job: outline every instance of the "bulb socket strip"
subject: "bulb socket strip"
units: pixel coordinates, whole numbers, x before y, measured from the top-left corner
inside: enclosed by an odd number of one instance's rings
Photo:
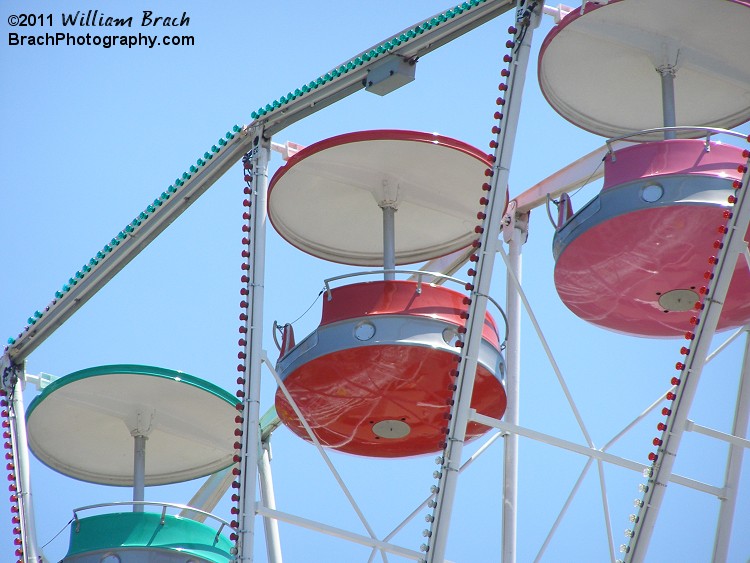
[[[180,190],[182,186],[204,167],[242,130],[239,125],[235,125],[193,164],[171,184],[150,204],[129,223],[99,251],[67,280],[55,294],[54,298],[47,306],[40,310],[36,310],[27,320],[27,324],[16,338],[11,337],[7,339],[7,344],[4,349],[4,353],[8,353],[10,348],[15,344],[17,339],[21,339],[62,299],[82,280],[98,267],[124,241],[129,237],[135,236],[139,228],[146,221],[167,201]]]
[[[240,279],[242,285],[240,289],[240,312],[238,318],[241,324],[238,329],[239,335],[238,345],[240,349],[237,355],[239,362],[237,366],[238,377],[236,381],[239,388],[235,393],[240,401],[237,406],[238,413],[235,419],[237,425],[234,434],[237,439],[234,444],[235,452],[233,459],[235,467],[231,470],[236,479],[231,484],[233,491],[231,499],[234,503],[230,510],[232,515],[238,518],[241,512],[242,495],[247,494],[242,487],[239,479],[243,460],[242,443],[245,401],[248,393],[248,371],[247,367],[248,333],[247,323],[249,318],[250,298],[250,286],[252,278],[252,251],[253,247],[252,216],[254,197],[254,176],[257,164],[252,160],[253,151],[243,156],[243,179],[246,184],[243,188],[242,235],[242,247],[241,256],[243,260],[240,265],[241,274]],[[238,531],[240,524],[236,519],[231,521],[230,526],[232,530],[229,539],[237,544],[239,537]]]
[[[15,450],[13,436],[13,423],[11,419],[11,411],[12,407],[10,396],[6,390],[0,388],[0,424],[2,428],[3,440],[3,458],[6,464],[10,509],[13,543],[13,553],[17,558],[17,563],[24,563],[24,537],[22,525],[21,508],[20,498],[22,493],[19,489],[15,463]]]
[[[446,464],[447,439],[450,434],[450,428],[454,415],[453,411],[458,399],[459,388],[457,381],[460,373],[461,363],[466,361],[467,350],[465,344],[470,321],[470,309],[476,288],[481,249],[490,214],[489,209],[495,196],[497,180],[493,181],[495,174],[494,167],[488,167],[484,173],[486,180],[481,187],[483,194],[478,201],[480,207],[476,216],[479,223],[473,228],[478,237],[471,244],[474,251],[469,258],[470,266],[467,272],[470,281],[466,283],[464,288],[467,293],[462,302],[465,308],[459,315],[464,324],[458,328],[458,339],[456,345],[459,354],[455,358],[457,366],[450,370],[451,381],[447,389],[443,417],[446,425],[440,429],[441,438],[437,445],[440,449],[440,453],[434,462],[439,466],[433,473],[433,477],[438,482],[430,487],[431,497],[427,506],[433,510],[424,517],[428,527],[421,533],[428,541],[420,546],[420,551],[427,554],[430,550],[430,540],[433,536],[433,529],[439,507],[441,489],[445,475],[450,471]],[[504,44],[510,51],[501,58],[505,66],[500,72],[502,82],[497,86],[501,94],[495,101],[497,109],[493,114],[493,124],[490,131],[494,137],[489,143],[489,147],[495,152],[487,155],[488,160],[493,164],[497,161],[503,124],[507,93],[509,89],[508,83],[514,58],[513,53],[517,45],[521,41],[524,31],[520,31],[514,26],[509,26],[508,33],[513,37]],[[420,560],[425,563],[427,559]]]
[[[384,57],[398,47],[467,11],[487,2],[487,0],[468,0],[413,27],[373,48],[358,55],[347,62],[325,73],[314,80],[259,108],[250,114],[253,119],[262,118],[278,110],[282,109],[291,102],[312,92],[324,85],[351,72],[380,57]]]
[[[719,258],[712,254],[706,258],[707,269],[702,273],[703,285],[698,289],[699,299],[693,306],[694,315],[689,319],[689,326],[684,334],[687,345],[683,345],[679,351],[682,358],[674,366],[679,374],[670,378],[671,388],[664,397],[670,403],[660,411],[665,420],[658,422],[656,428],[662,434],[653,438],[652,443],[656,450],[649,452],[648,456],[651,466],[644,470],[644,476],[649,480],[644,484],[639,484],[638,489],[645,496],[654,484],[653,480],[654,470],[658,465],[667,448],[668,437],[673,426],[673,416],[676,411],[674,403],[678,400],[681,388],[690,376],[688,368],[688,358],[691,353],[690,343],[696,338],[695,328],[701,323],[701,314],[711,294],[710,284],[715,277],[715,270],[719,263]],[[716,227],[716,237],[711,248],[717,252],[724,248],[726,235],[730,232],[729,223],[734,215],[732,208],[739,202],[738,194],[744,187],[746,191],[749,182],[750,150],[744,149],[741,157],[748,159],[747,163],[738,165],[737,170],[744,175],[742,181],[734,180],[732,186],[734,193],[726,199],[730,207],[721,214],[724,222]],[[624,535],[630,540],[628,545],[620,545],[620,552],[627,554],[631,551],[630,545],[637,534],[637,525],[640,521],[640,514],[630,514],[630,522],[636,525],[635,529],[627,528]],[[645,506],[644,498],[635,498],[634,507],[641,509]],[[750,144],[750,135],[746,139]]]

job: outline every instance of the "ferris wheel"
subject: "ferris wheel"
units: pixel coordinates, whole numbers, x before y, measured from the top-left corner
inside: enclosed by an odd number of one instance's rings
[[[551,9],[536,1],[471,0],[410,27],[253,113],[250,125],[235,126],[81,269],[6,347],[1,361],[15,558],[24,563],[42,559],[31,496],[29,452],[58,473],[92,483],[133,488],[132,500],[75,507],[65,563],[159,560],[179,562],[283,561],[287,537],[299,530],[357,546],[357,556],[337,549],[309,555],[309,560],[517,561],[524,531],[518,527],[525,483],[544,482],[556,462],[529,471],[522,465],[521,440],[574,456],[582,468],[562,503],[534,509],[557,514],[535,551],[535,560],[543,560],[590,470],[596,463],[604,530],[599,560],[644,562],[659,533],[660,512],[676,486],[719,499],[711,560],[728,562],[732,537],[744,523],[735,521],[750,407],[750,347],[738,371],[738,386],[731,431],[723,432],[689,419],[704,365],[746,332],[750,319],[749,184],[750,137],[732,130],[750,120],[750,4],[741,0],[661,0],[613,0]],[[25,358],[240,160],[244,184],[242,254],[236,385],[232,392],[182,371],[133,364],[97,366],[48,382],[27,409],[24,404]],[[508,11],[511,15],[488,153],[453,137],[404,129],[356,131],[318,140],[308,146],[275,143],[272,138],[286,128],[362,89],[382,97],[414,80],[418,59]],[[664,381],[667,389],[603,446],[598,447],[541,328],[522,281],[521,254],[529,236],[531,210],[546,206],[553,229],[554,286],[561,301],[578,319],[621,334],[678,341],[675,369]],[[540,44],[537,68],[540,90],[554,110],[572,124],[602,138],[603,146],[515,197],[508,185],[535,33],[545,12],[557,22]],[[268,225],[293,249],[346,271],[323,281],[321,322],[307,334],[295,334],[294,323],[273,325],[279,358],[270,358],[262,340],[269,327],[265,274]],[[522,317],[527,320],[583,440],[580,444],[520,423]],[[314,518],[327,496],[296,512],[284,507],[273,467],[312,453],[349,513],[350,527]],[[495,517],[498,549],[471,552],[461,545],[472,511],[472,470],[505,444],[495,474],[502,490]],[[402,515],[372,499],[363,507],[339,466],[350,472],[372,472],[378,489],[418,472],[424,496]],[[714,484],[677,473],[681,441],[688,431],[725,445],[723,483]],[[604,465],[626,470],[636,492],[635,507],[619,516],[607,490]],[[186,505],[146,500],[145,487],[178,483],[209,477]],[[642,444],[643,460],[609,450],[643,419],[658,419],[652,442]],[[568,194],[600,177],[602,189],[581,207]],[[505,271],[506,299],[502,305],[496,293],[498,270]],[[268,166],[274,150],[284,153],[285,163],[272,175]],[[315,490],[319,477],[303,467],[300,481]],[[265,404],[260,390],[270,382],[276,389],[272,404]],[[389,523],[373,525],[371,510],[387,514]],[[282,431],[284,443],[271,461],[271,444]],[[714,352],[716,331],[734,331]],[[222,499],[230,504],[227,516],[211,514]],[[623,540],[611,522],[626,528]]]

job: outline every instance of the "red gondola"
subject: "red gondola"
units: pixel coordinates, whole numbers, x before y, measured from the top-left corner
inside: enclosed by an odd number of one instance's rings
[[[677,336],[685,331],[700,296],[700,288],[708,284],[703,274],[713,268],[707,261],[718,252],[712,244],[722,236],[716,230],[727,221],[722,215],[730,206],[727,199],[735,192],[731,184],[742,177],[737,168],[744,160],[738,147],[701,141],[677,139],[627,147],[608,156],[605,161],[605,182],[601,193],[558,229],[554,239],[555,283],[561,299],[576,315],[588,321],[616,331],[645,336]],[[750,321],[750,269],[745,259],[737,262],[718,329],[740,326]]]
[[[292,345],[288,334],[276,369],[301,413],[322,445],[353,454],[382,457],[410,456],[440,450],[445,439],[460,349],[456,346],[465,311],[464,295],[441,286],[395,279],[394,266],[429,260],[467,247],[475,237],[476,211],[489,162],[487,155],[464,143],[443,136],[409,131],[382,130],[348,134],[322,141],[300,151],[272,178],[269,189],[269,219],[283,238],[304,251],[326,260],[360,266],[384,266],[384,280],[337,287],[326,295],[320,327],[297,345]],[[504,367],[498,333],[493,319],[488,314],[480,349],[473,406],[480,412],[499,419],[505,411]],[[310,439],[297,414],[280,388],[275,397],[280,419],[297,435]],[[474,438],[488,429],[472,423],[467,431]]]

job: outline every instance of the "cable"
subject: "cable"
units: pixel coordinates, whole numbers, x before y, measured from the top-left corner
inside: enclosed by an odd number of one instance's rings
[[[315,299],[309,307],[296,319],[290,323],[286,323],[282,324],[278,321],[274,321],[272,333],[274,341],[278,349],[281,350],[281,346],[277,340],[276,331],[283,334],[283,327],[287,325],[293,325],[307,314],[312,308],[323,293],[324,293],[325,289],[324,287],[319,293]]]
[[[74,520],[74,518],[71,518],[55,536],[53,536],[50,540],[40,547],[40,549],[44,549],[46,547],[60,535]]]
[[[591,179],[597,172],[601,167],[605,160],[607,155],[605,155],[602,159],[599,164],[585,181],[570,195],[571,198],[587,185],[591,180]]]
[[[316,303],[320,296],[324,293],[325,289],[322,289],[317,296],[310,306],[296,319],[290,323],[287,323],[293,325],[308,313]]]

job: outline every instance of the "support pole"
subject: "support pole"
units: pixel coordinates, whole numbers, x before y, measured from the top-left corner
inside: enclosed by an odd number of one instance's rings
[[[730,443],[725,478],[724,489],[725,493],[721,501],[712,561],[716,563],[725,563],[728,559],[728,553],[742,467],[744,447]],[[750,409],[750,330],[746,335],[746,343],[742,368],[740,375],[738,395],[732,434],[739,437],[746,437],[747,433]]]
[[[25,410],[23,400],[23,389],[24,383],[19,379],[13,385],[11,389],[11,401],[12,409],[10,413],[11,431],[13,439],[16,480],[18,488],[17,494],[19,499],[20,521],[23,536],[24,558],[24,563],[36,563],[42,559],[42,551],[38,548],[31,490],[29,455],[26,427]]]
[[[383,244],[384,266],[384,280],[395,280],[395,272],[386,272],[389,270],[394,270],[396,266],[395,249],[395,216],[396,210],[393,206],[387,205],[382,205],[383,215]]]
[[[134,438],[134,458],[133,481],[133,502],[141,502],[145,500],[145,474],[146,452],[146,437],[142,435],[136,435]],[[133,512],[144,512],[144,506],[133,504]]]
[[[249,161],[252,165],[252,191],[248,198],[250,202],[249,237],[249,265],[247,286],[248,298],[247,319],[245,323],[246,344],[244,350],[244,395],[240,471],[240,505],[238,539],[238,561],[243,562],[252,562],[255,536],[256,492],[260,448],[260,381],[263,359],[262,338],[267,210],[268,165],[270,158],[270,139],[264,139],[262,127],[256,127],[251,132],[253,148],[249,154]]]
[[[630,543],[623,548],[626,554],[626,563],[641,563],[645,561],[649,545],[672,471],[682,437],[687,425],[687,418],[720,316],[737,261],[748,246],[743,238],[750,224],[750,195],[747,190],[750,183],[750,172],[745,171],[740,188],[736,192],[737,199],[727,224],[727,231],[717,257],[717,264],[711,274],[703,310],[681,373],[681,381],[671,407],[671,413],[667,421],[667,429],[662,436],[657,459],[652,469],[652,474],[642,502]],[[746,164],[750,165],[750,158]]]
[[[263,441],[259,467],[260,487],[261,498],[263,506],[271,510],[276,510],[275,496],[270,462],[271,458],[270,445],[269,441]],[[268,560],[269,563],[282,563],[282,556],[278,524],[278,520],[264,515],[264,526]]]
[[[505,383],[507,403],[504,419],[511,424],[519,425],[521,321],[521,299],[512,279],[508,279],[506,293],[506,313],[508,325],[508,339],[505,351],[506,366],[507,370]],[[502,562],[512,563],[516,561],[517,515],[518,455],[518,435],[514,433],[505,435],[504,464],[502,538]],[[520,284],[521,278],[521,248],[526,235],[517,224],[515,218],[512,218],[509,236],[508,266]],[[515,214],[515,201],[511,211]]]
[[[427,530],[428,544],[421,546],[426,552],[427,563],[443,563],[445,559],[448,536],[467,426],[469,419],[479,350],[496,254],[502,248],[499,239],[506,203],[505,198],[519,117],[522,96],[530,55],[530,50],[534,29],[538,27],[544,2],[518,0],[516,14],[515,50],[507,81],[506,114],[498,131],[494,163],[490,173],[491,179],[489,201],[484,209],[485,219],[482,232],[478,242],[476,269],[467,312],[468,316],[456,383],[457,387],[440,468],[435,474],[438,479],[438,490],[434,508],[431,530]]]
[[[671,65],[666,65],[657,69],[661,77],[662,100],[663,116],[663,123],[664,127],[676,127],[676,109],[675,102],[674,81],[676,72],[676,68]],[[664,131],[664,140],[675,139],[676,135],[675,131]]]

